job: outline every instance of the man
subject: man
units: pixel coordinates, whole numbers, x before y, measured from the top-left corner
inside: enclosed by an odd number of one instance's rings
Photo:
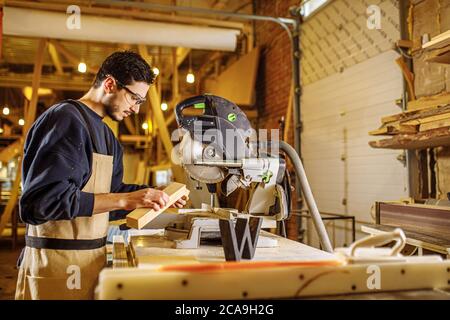
[[[105,245],[110,213],[117,218],[123,217],[131,210],[142,207],[158,210],[166,204],[169,198],[164,192],[144,186],[123,183],[122,147],[109,128],[101,119],[107,115],[117,122],[138,112],[155,77],[149,65],[136,53],[126,51],[113,53],[103,63],[89,91],[79,101],[67,100],[52,106],[39,117],[30,129],[24,146],[23,171],[23,190],[20,202],[20,217],[27,224],[26,247],[22,253],[15,299],[92,299],[98,275],[105,263]],[[186,204],[186,198],[178,201],[175,205],[181,207]]]

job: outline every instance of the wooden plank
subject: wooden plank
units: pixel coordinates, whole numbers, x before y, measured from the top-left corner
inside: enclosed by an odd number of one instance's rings
[[[410,110],[417,110],[429,108],[434,107],[445,106],[450,104],[450,94],[449,92],[445,92],[440,94],[432,96],[422,97],[414,101],[409,101],[407,109]]]
[[[419,247],[428,250],[443,254],[448,254],[448,250],[450,249],[450,241],[448,241],[437,238],[417,232],[409,230],[406,228],[402,228],[405,234],[406,238],[406,243],[410,245]],[[366,224],[361,226],[361,231],[369,234],[376,235],[381,233],[392,232],[396,227],[382,225],[376,224]]]
[[[445,127],[450,127],[450,118],[446,118],[448,119],[444,119],[427,123],[423,124],[420,125],[420,132],[435,129]]]
[[[114,268],[122,268],[129,267],[129,265],[127,251],[126,245],[123,236],[119,235],[117,235],[113,237],[112,259],[113,267]]]
[[[396,122],[398,121],[400,123],[405,124],[405,122],[416,119],[418,119],[432,116],[446,113],[450,113],[450,105],[440,107],[433,107],[421,110],[408,111],[395,115],[393,115],[382,118],[382,122],[385,124]]]
[[[402,56],[398,57],[395,61],[400,68],[405,79],[407,83],[408,92],[409,94],[410,100],[416,100],[414,86],[414,75],[410,70],[406,64]]]
[[[370,135],[376,136],[381,135],[394,135],[402,133],[416,133],[418,128],[414,125],[405,125],[398,123],[396,123],[391,125],[389,124],[385,125],[378,129],[370,131],[369,134]]]
[[[405,40],[401,39],[397,41],[397,46],[403,48],[412,48],[413,46],[413,42],[410,40]]]
[[[164,207],[157,211],[147,208],[139,208],[134,210],[126,216],[127,226],[137,229],[141,229],[150,222],[181,198],[188,195],[189,191],[184,184],[174,182],[164,189],[163,191],[169,195],[169,200]]]
[[[446,45],[450,44],[450,30],[447,30],[447,31],[438,35],[434,37],[428,42],[422,45],[422,49],[430,49],[439,48]]]
[[[411,120],[404,121],[400,122],[405,125],[419,125],[427,123],[433,122],[450,118],[450,113],[442,113],[444,114],[440,114],[428,117],[423,117]]]
[[[382,135],[390,135],[395,134],[392,129],[394,129],[391,127],[385,126],[375,130],[369,131],[369,135],[375,136]]]
[[[411,205],[386,203],[380,202],[378,207],[377,218],[380,224],[403,228],[422,233],[440,239],[450,241],[450,207],[426,205],[415,204]]]
[[[374,148],[402,149],[423,149],[441,146],[450,146],[450,128],[439,128],[413,134],[399,134],[389,139],[384,139],[376,141],[370,141],[369,145]]]
[[[446,64],[450,64],[450,45],[447,46],[443,48],[434,50],[431,52],[427,53],[425,58],[424,60],[428,62],[442,63]]]

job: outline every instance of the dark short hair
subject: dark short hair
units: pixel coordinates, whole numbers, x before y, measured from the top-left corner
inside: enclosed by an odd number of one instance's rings
[[[102,81],[109,75],[112,76],[124,85],[130,85],[133,81],[144,82],[151,85],[154,81],[156,76],[147,62],[137,53],[128,50],[126,51],[119,51],[113,53],[105,59],[96,75],[93,85],[96,89],[100,86]]]

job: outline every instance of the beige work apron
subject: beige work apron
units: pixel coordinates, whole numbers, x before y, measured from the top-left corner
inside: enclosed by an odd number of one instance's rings
[[[19,271],[15,299],[94,299],[94,291],[99,273],[106,263],[106,248],[104,244],[96,249],[67,250],[34,248],[26,245]],[[77,240],[97,240],[102,239],[106,242],[109,220],[109,212],[94,214],[90,217],[78,217],[72,220],[63,220],[51,221],[38,225],[28,225],[27,236],[43,238]],[[92,173],[82,191],[92,193],[109,193],[113,171],[113,156],[93,153],[92,158]],[[85,242],[87,241],[70,241],[74,243]]]

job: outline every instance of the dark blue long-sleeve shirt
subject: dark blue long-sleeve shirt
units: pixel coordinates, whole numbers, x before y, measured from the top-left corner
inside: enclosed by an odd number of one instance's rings
[[[62,102],[49,108],[37,119],[30,129],[25,142],[22,169],[22,195],[20,201],[20,217],[25,223],[34,224],[41,224],[51,220],[65,220],[92,215],[94,202],[94,194],[81,191],[89,179],[91,174],[93,146],[86,123],[79,110],[68,102]],[[123,151],[120,144],[109,127],[103,122],[101,117],[85,105],[81,104],[90,122],[98,144],[98,153],[107,154],[109,144],[113,158],[113,173],[110,193],[131,192],[148,186],[142,185],[125,184],[122,182],[123,176]],[[121,218],[128,212],[123,210],[110,212],[110,220]]]

